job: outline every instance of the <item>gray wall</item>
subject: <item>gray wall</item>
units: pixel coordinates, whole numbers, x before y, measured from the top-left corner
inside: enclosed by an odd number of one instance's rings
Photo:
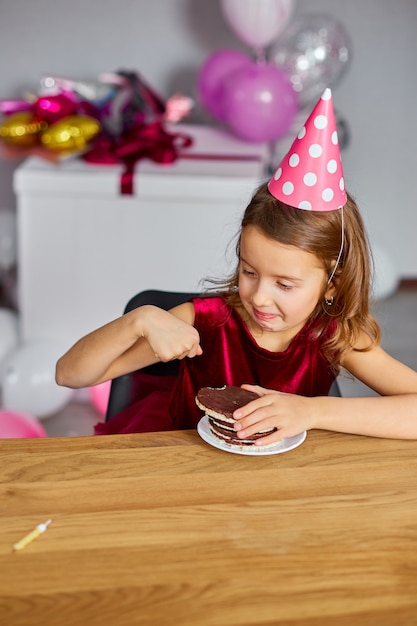
[[[0,0],[0,98],[20,97],[28,90],[37,90],[41,75],[46,72],[82,79],[96,78],[101,72],[125,68],[138,71],[166,98],[178,90],[195,97],[195,80],[199,67],[215,49],[229,47],[248,51],[226,25],[217,0],[66,0]],[[349,71],[333,91],[335,106],[351,128],[351,143],[342,156],[348,187],[361,205],[372,241],[383,247],[393,260],[401,277],[417,277],[417,255],[415,251],[417,220],[415,192],[417,128],[416,117],[417,88],[416,73],[417,49],[417,0],[298,0],[296,13],[322,12],[339,19],[343,22],[352,39],[353,61]],[[11,178],[16,163],[2,160],[0,164],[0,208],[14,205]],[[194,113],[195,121],[209,121],[197,107]]]

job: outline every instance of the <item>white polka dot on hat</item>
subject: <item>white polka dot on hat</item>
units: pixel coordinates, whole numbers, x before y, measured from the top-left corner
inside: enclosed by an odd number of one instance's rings
[[[331,92],[327,88],[294,141],[289,151],[282,160],[275,173],[269,182],[268,189],[273,196],[287,204],[304,210],[319,211],[327,211],[339,209],[346,203],[346,193]]]

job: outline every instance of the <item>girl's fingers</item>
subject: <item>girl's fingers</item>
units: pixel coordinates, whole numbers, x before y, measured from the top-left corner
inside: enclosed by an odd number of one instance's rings
[[[255,445],[258,446],[262,446],[280,442],[284,438],[281,433],[280,430],[278,430],[272,434],[262,438],[260,438],[255,441]]]
[[[272,420],[264,420],[251,425],[247,426],[243,428],[240,424],[235,424],[235,429],[239,438],[244,438],[255,434],[262,431],[269,431],[275,428],[279,431],[279,427],[276,424],[276,420],[270,419]]]
[[[187,357],[192,358],[201,354],[202,354],[202,350],[200,344],[198,343],[190,347],[180,346],[174,346],[168,347],[167,345],[161,346],[154,346],[154,351],[155,357],[157,354],[160,361],[167,362],[177,359],[181,360]]]
[[[267,411],[272,404],[272,402],[267,395],[264,396],[250,402],[244,406],[238,409],[233,413],[233,417],[238,420],[244,420],[252,418],[256,421],[258,421],[268,414],[264,412],[261,413],[262,409]],[[249,420],[248,423],[252,423]]]

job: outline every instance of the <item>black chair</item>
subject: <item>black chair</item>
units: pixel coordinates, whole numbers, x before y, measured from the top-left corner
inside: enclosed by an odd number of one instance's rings
[[[158,290],[146,290],[135,295],[128,303],[125,308],[124,313],[125,314],[143,305],[150,304],[157,306],[163,309],[168,310],[191,299],[197,295],[196,293],[177,292],[173,292]],[[112,380],[107,410],[105,420],[106,422],[119,412],[126,408],[132,403],[134,396],[134,373],[128,373]],[[158,376],[174,376],[178,374],[179,362],[176,360],[165,363],[160,362],[142,369],[142,372]],[[329,395],[334,396],[341,396],[339,386],[336,379],[330,390]]]
[[[143,305],[151,304],[166,310],[170,309],[189,300],[199,294],[182,292],[171,292],[159,290],[146,290],[135,295],[127,304],[124,311],[125,314]],[[133,387],[134,373],[128,373],[112,380],[105,420],[106,422],[112,417],[130,405],[132,401],[134,391]],[[161,376],[168,375],[173,376],[178,375],[179,361],[175,360],[166,363],[160,362],[142,369],[142,372],[157,376]]]

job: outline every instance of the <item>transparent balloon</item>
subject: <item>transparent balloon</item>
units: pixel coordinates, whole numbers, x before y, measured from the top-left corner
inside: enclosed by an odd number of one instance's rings
[[[2,362],[0,370],[0,383],[2,394],[2,403],[4,408],[13,411],[27,413],[41,419],[50,416],[66,406],[73,394],[73,390],[65,387],[58,386],[55,381],[55,370],[56,360],[66,351],[63,346],[51,342],[33,341],[20,346],[9,354]]]
[[[301,109],[312,106],[321,95],[327,87],[333,86],[339,82],[350,65],[352,54],[352,47],[349,35],[341,22],[326,14],[306,14],[295,19],[272,46],[269,55],[269,61],[287,73],[298,96],[299,105]]]

